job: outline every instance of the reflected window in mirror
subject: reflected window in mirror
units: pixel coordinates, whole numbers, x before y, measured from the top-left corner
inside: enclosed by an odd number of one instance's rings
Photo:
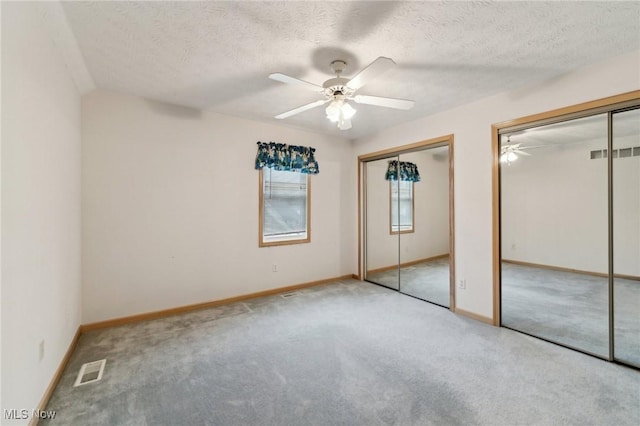
[[[414,232],[414,192],[413,188],[414,182],[401,180],[399,181],[389,181],[390,187],[390,234],[406,233],[410,233]]]

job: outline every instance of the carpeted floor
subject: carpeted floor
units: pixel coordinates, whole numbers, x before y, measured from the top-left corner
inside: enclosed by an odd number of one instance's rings
[[[445,307],[450,307],[450,301],[449,259],[446,257],[423,262],[413,265],[400,268],[399,290],[404,293]],[[366,275],[367,280],[394,288],[398,290],[398,270],[395,269]]]
[[[604,357],[609,356],[609,330],[608,279],[590,275],[544,269],[507,263],[502,263],[502,325]],[[616,279],[614,283],[614,337],[616,358],[640,366],[640,281]]]
[[[350,280],[303,290],[293,297],[273,296],[172,317],[83,334],[47,409],[58,410],[55,420],[43,424],[80,425],[492,425],[536,424],[541,425],[640,425],[640,371],[604,361],[503,328],[493,327],[455,314],[450,311],[372,284]],[[74,388],[72,384],[82,363],[107,358],[103,381]]]
[[[504,262],[502,268],[502,322],[504,326],[606,358],[609,356],[608,279],[603,277],[518,265]],[[615,358],[640,367],[640,282],[626,279],[615,279],[614,296],[615,309],[614,324]],[[400,269],[399,291],[445,307],[449,306],[449,270],[448,259],[444,258],[418,264]],[[368,275],[370,281],[387,285],[391,282],[398,283],[398,270],[391,270]]]

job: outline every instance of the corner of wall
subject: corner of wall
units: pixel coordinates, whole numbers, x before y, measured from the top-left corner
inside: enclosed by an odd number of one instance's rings
[[[2,235],[0,266],[1,276],[1,366],[2,372],[1,395],[2,424],[23,424],[29,419],[5,418],[5,410],[28,410],[37,409],[56,375],[80,324],[81,241],[80,236],[80,96],[59,51],[42,24],[42,17],[33,2],[3,2],[0,16],[2,24],[2,87],[1,206],[0,231]]]

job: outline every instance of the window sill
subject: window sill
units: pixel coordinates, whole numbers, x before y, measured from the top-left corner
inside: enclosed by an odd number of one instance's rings
[[[400,231],[396,230],[390,230],[390,235],[404,234],[413,233],[415,232],[414,228],[401,228],[401,230]]]
[[[288,245],[308,243],[310,242],[310,238],[308,233],[304,233],[299,236],[293,236],[289,235],[276,237],[271,237],[263,238],[259,243],[259,247],[279,246],[284,245]]]

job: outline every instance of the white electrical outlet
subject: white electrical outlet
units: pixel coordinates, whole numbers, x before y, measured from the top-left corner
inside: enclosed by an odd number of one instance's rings
[[[460,279],[459,282],[459,288],[462,289],[466,289],[466,279]]]
[[[42,361],[44,357],[45,353],[45,341],[43,340],[41,340],[39,344],[39,361]]]
[[[277,272],[277,266],[278,265],[274,264],[272,266],[272,272]]]

